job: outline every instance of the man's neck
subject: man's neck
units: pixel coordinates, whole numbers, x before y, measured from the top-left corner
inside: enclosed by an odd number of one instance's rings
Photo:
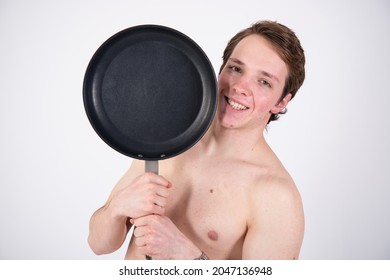
[[[228,157],[233,157],[237,158],[242,157],[248,159],[252,156],[257,156],[261,154],[263,149],[268,147],[263,134],[263,128],[259,127],[259,129],[229,128],[223,127],[214,121],[208,132],[202,140],[205,146],[205,153],[222,153]]]

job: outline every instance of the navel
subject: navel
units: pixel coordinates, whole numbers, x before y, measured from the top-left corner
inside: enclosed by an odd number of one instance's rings
[[[218,240],[218,233],[216,231],[212,230],[211,229],[208,233],[208,236],[211,240],[216,241]]]

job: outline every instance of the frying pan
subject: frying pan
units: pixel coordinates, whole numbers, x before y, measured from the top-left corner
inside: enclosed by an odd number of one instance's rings
[[[158,173],[158,160],[167,159],[182,153],[199,141],[209,127],[215,114],[217,103],[217,89],[215,73],[209,60],[200,47],[190,38],[181,32],[167,27],[156,25],[141,25],[126,29],[112,36],[99,47],[90,61],[85,74],[83,88],[83,97],[84,105],[89,121],[98,135],[110,146],[117,151],[129,157],[146,160],[145,171]],[[145,259],[152,259],[148,255]]]
[[[209,127],[214,116],[217,102],[217,89],[215,73],[209,60],[204,52],[191,38],[180,32],[168,27],[157,25],[139,25],[124,30],[112,36],[100,46],[93,56],[86,70],[83,87],[83,97],[84,105],[89,121],[99,136],[112,148],[129,157],[146,160],[146,171],[158,172],[157,160],[166,159],[177,155],[185,151],[195,144],[202,137]]]

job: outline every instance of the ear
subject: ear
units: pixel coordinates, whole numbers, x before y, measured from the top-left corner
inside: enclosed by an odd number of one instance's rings
[[[280,113],[281,111],[285,109],[292,97],[292,95],[293,94],[289,93],[280,101],[271,109],[271,113],[276,114]]]

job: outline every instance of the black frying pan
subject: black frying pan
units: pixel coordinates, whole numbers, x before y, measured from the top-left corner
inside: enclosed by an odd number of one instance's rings
[[[84,78],[83,93],[84,106],[90,122],[97,133],[108,145],[121,153],[134,158],[147,160],[146,171],[158,172],[157,160],[166,159],[182,153],[191,147],[202,137],[209,127],[214,116],[217,103],[217,90],[215,74],[211,64],[204,52],[194,41],[187,36],[173,29],[156,25],[142,25],[126,29],[112,36],[94,54],[89,64]]]

